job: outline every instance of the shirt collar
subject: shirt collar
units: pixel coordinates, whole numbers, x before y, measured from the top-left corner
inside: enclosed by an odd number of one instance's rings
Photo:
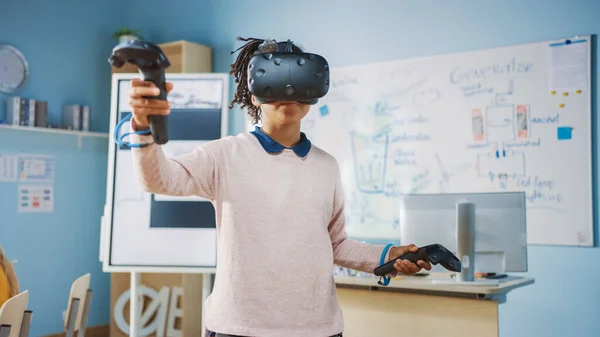
[[[269,136],[262,131],[259,126],[255,126],[255,130],[250,132],[258,139],[264,150],[270,153],[278,153],[286,149],[290,149],[294,151],[297,155],[301,157],[305,157],[308,153],[311,147],[311,143],[303,132],[301,132],[301,138],[299,142],[290,148],[285,147],[274,140]]]

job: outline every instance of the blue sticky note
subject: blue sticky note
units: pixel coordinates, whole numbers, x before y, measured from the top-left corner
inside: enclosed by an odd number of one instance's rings
[[[557,130],[557,139],[560,140],[570,140],[572,137],[572,132],[573,128],[569,127],[558,127]]]
[[[329,114],[328,108],[327,105],[322,105],[324,106],[321,106],[319,110],[320,110],[320,114],[321,116],[325,116]]]

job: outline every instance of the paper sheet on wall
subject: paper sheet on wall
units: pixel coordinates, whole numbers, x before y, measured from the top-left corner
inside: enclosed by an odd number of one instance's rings
[[[588,51],[588,43],[587,39],[580,39],[578,40],[567,40],[564,42],[550,44],[549,50],[550,64],[550,81],[549,85],[551,90],[570,92],[587,89],[589,68]]]
[[[54,178],[54,159],[52,156],[23,154],[19,156],[18,165],[19,180],[23,182],[43,182],[45,183],[52,182]]]
[[[0,182],[15,182],[17,179],[17,155],[4,154],[0,153]]]
[[[19,200],[18,205],[18,210],[20,213],[37,212],[53,212],[53,185],[20,185],[18,189],[18,194]]]

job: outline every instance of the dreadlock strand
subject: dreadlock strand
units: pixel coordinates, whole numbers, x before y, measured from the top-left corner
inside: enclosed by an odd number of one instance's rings
[[[248,63],[255,53],[259,51],[259,46],[266,40],[262,39],[237,37],[237,40],[247,42],[235,51],[230,52],[230,55],[240,51],[234,63],[230,67],[230,73],[234,78],[236,83],[238,84],[234,97],[229,106],[232,110],[235,104],[239,104],[242,109],[247,108],[248,110],[248,114],[252,119],[253,124],[259,123],[260,115],[260,109],[252,104],[251,95],[247,83],[247,73]]]

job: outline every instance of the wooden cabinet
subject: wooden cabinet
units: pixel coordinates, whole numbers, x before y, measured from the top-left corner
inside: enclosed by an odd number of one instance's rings
[[[182,331],[183,337],[194,336],[203,336],[202,326],[203,276],[199,274],[177,274],[145,273],[141,276],[141,284],[157,293],[164,287],[170,290],[182,291],[179,303],[174,303],[167,308],[161,308],[167,310],[182,310],[182,317],[173,322],[175,328]],[[159,45],[171,63],[170,67],[166,69],[166,73],[207,73],[212,72],[212,48],[187,41],[176,41]],[[122,313],[115,311],[115,305],[118,300],[130,287],[130,273],[111,273],[111,280],[110,337],[125,337],[129,335],[120,330],[115,320],[115,315],[129,322],[129,305],[127,304]],[[127,64],[120,68],[112,67],[112,73],[138,73],[137,67]],[[143,307],[147,308],[152,302],[150,298],[145,298]],[[149,324],[153,320],[162,317],[156,314],[145,325]],[[156,332],[149,335],[156,336]],[[165,326],[170,322],[164,322]],[[160,322],[157,326],[161,326]]]
[[[168,43],[158,44],[169,60],[172,65],[166,69],[166,73],[205,73],[212,72],[212,48],[192,42],[182,40]],[[112,73],[137,73],[138,71],[136,67],[130,64],[127,64],[120,68],[112,67]]]

